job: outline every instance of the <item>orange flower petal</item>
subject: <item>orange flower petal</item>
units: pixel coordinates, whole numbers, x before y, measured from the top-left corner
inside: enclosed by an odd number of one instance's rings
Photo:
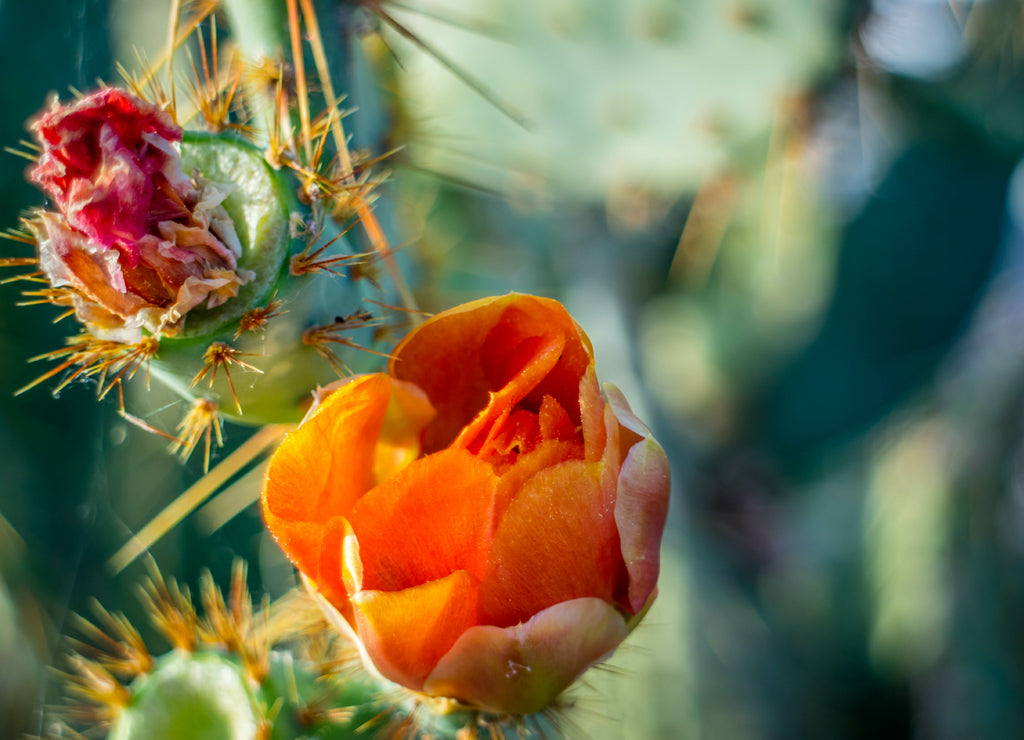
[[[354,538],[350,524],[342,517],[335,517],[319,528],[320,545],[316,569],[310,570],[303,569],[313,587],[328,601],[352,624],[353,612],[349,601],[350,595],[359,590],[360,572],[357,546],[353,550]]]
[[[493,506],[498,479],[489,466],[463,450],[449,449],[416,461],[365,495],[354,507],[350,520],[361,551],[363,588],[390,591],[412,587],[445,577],[457,570],[466,570],[479,579],[484,574],[493,518]]]
[[[525,623],[505,628],[478,626],[469,629],[440,660],[423,685],[423,691],[431,695],[453,697],[480,709],[501,713],[526,714],[542,710],[582,672],[612,652],[628,634],[625,621],[613,606],[599,599],[581,598],[555,605],[538,613]]]
[[[548,440],[554,439],[574,442],[578,441],[579,436],[571,419],[563,407],[551,396],[547,395],[543,399],[538,417],[541,437]]]
[[[478,581],[466,571],[457,571],[443,578],[397,592],[363,591],[352,597],[355,623],[364,650],[384,677],[418,691],[437,662],[466,630],[476,624],[476,608]]]
[[[628,593],[630,606],[634,613],[639,613],[654,592],[660,566],[660,543],[667,516],[670,493],[670,471],[667,457],[663,449],[652,437],[649,429],[635,416],[620,390],[611,384],[605,384],[604,389],[610,405],[620,423],[635,434],[643,437],[629,451],[619,473],[615,515],[621,541],[622,553],[630,578]]]
[[[486,436],[479,445],[470,450],[472,454],[491,464],[499,475],[504,477],[511,467],[521,468],[520,462],[544,444],[552,442],[565,443],[560,446],[564,453],[561,457],[550,459],[549,465],[566,459],[583,458],[583,446],[580,435],[565,411],[556,400],[546,394],[538,414],[518,407],[512,413],[503,413],[495,419]],[[525,480],[524,476],[519,474],[519,478]]]
[[[608,430],[605,418],[606,404],[602,396],[594,368],[590,366],[580,381],[579,386],[579,404],[581,416],[581,425],[585,448],[585,459],[589,462],[601,461],[605,454],[607,444]]]
[[[593,361],[593,352],[588,340],[562,305],[553,300],[523,295],[511,295],[512,300],[497,323],[491,328],[482,347],[482,365],[494,388],[499,389],[495,395],[535,412],[541,408],[544,397],[550,396],[567,411],[574,424],[579,421],[579,380]]]
[[[624,591],[625,575],[613,513],[614,501],[606,497],[601,486],[601,466],[571,459],[544,469],[524,482],[502,516],[493,537],[489,565],[481,587],[480,602],[480,623],[508,626],[527,619],[541,610],[560,602],[583,597],[595,597],[614,602],[619,591]]]
[[[499,319],[510,299],[506,297],[497,299],[482,299],[432,317],[408,334],[396,348],[389,363],[389,374],[393,377],[411,382],[424,390],[438,412],[438,419],[428,429],[424,438],[425,449],[429,452],[445,448],[488,402],[492,389],[481,366],[481,348],[488,332]]]
[[[390,366],[394,381],[380,375],[357,379],[333,394],[285,444],[270,465],[264,503],[268,524],[286,551],[356,632],[365,656],[383,676],[416,690],[459,699],[486,711],[520,713],[539,711],[590,665],[608,654],[627,634],[654,597],[669,490],[667,457],[615,388],[598,386],[590,343],[559,303],[531,296],[513,295],[471,303],[428,320],[401,343]],[[314,471],[307,461],[327,459]]]
[[[332,516],[347,514],[359,496],[372,486],[374,451],[390,396],[391,381],[387,376],[378,374],[358,378],[332,393],[299,428],[288,435],[271,458],[264,482],[263,509],[267,526],[285,552],[301,570],[318,580],[321,535],[324,526]]]
[[[378,483],[390,477],[408,465],[420,456],[420,438],[425,427],[435,418],[436,414],[425,393],[415,385],[398,380],[392,380],[392,390],[376,449],[374,463],[374,480]]]
[[[426,453],[442,449],[458,437],[468,445],[490,422],[519,402],[536,412],[545,394],[554,396],[575,420],[579,418],[577,398],[579,379],[592,360],[592,348],[563,307],[554,300],[510,293],[503,297],[482,299],[435,316],[410,333],[396,349],[388,368],[391,375],[421,387],[438,411],[438,419],[428,427],[423,441]],[[484,411],[482,418],[472,423]]]

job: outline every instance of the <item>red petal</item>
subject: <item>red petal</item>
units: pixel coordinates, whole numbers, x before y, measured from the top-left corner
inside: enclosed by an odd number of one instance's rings
[[[165,111],[114,88],[110,88],[85,97],[69,105],[62,105],[57,101],[31,126],[43,145],[38,163],[29,176],[53,197],[58,207],[70,224],[104,247],[120,249],[129,267],[137,265],[138,251],[134,244],[144,233],[153,195],[151,176],[174,155],[169,143],[181,139],[182,131]],[[154,135],[167,142],[167,150],[151,145]]]

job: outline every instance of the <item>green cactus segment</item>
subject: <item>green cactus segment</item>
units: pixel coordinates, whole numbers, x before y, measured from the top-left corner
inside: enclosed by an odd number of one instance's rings
[[[235,189],[222,204],[234,223],[243,251],[238,263],[239,270],[251,270],[256,276],[240,288],[236,297],[215,308],[198,308],[188,312],[182,335],[186,337],[199,337],[212,334],[225,325],[240,318],[246,311],[265,300],[286,267],[290,244],[289,227],[290,214],[296,204],[293,188],[286,178],[276,172],[265,162],[262,150],[247,142],[230,136],[187,132],[182,143],[182,162],[185,173],[198,172],[201,177],[212,182],[229,185]]]
[[[379,356],[353,346],[372,348],[377,342],[372,328],[359,327],[365,320],[352,321],[354,327],[343,329],[323,346],[339,358],[334,366],[321,352],[303,340],[307,329],[330,324],[368,308],[363,299],[373,297],[387,302],[389,296],[374,290],[370,280],[356,280],[347,274],[352,265],[332,265],[331,271],[314,269],[298,276],[289,272],[292,255],[308,243],[292,236],[294,219],[312,216],[294,197],[295,182],[285,173],[276,172],[265,163],[262,149],[230,136],[187,133],[182,148],[184,169],[208,180],[235,187],[223,204],[233,221],[242,246],[238,269],[252,271],[256,276],[240,288],[237,296],[214,309],[198,308],[187,313],[181,335],[161,338],[159,352],[150,364],[150,374],[189,401],[199,396],[216,402],[221,413],[235,420],[251,424],[292,423],[301,420],[313,389],[336,380],[340,374],[377,370],[383,361]],[[319,229],[313,250],[332,242],[325,256],[351,255],[354,250],[329,218]],[[266,309],[273,300],[277,308],[261,327],[247,330],[239,324],[243,316],[253,310]],[[237,361],[208,368],[206,353],[215,342],[227,345]]]
[[[747,142],[764,134],[802,92],[840,59],[840,3],[811,0],[766,1],[756,0],[674,2],[670,0],[592,3],[575,0],[492,0],[474,4],[471,11],[455,0],[415,1],[408,10],[394,9],[394,17],[460,70],[483,83],[505,112],[440,62],[393,33],[387,39],[397,47],[404,71],[398,73],[410,120],[424,122],[409,147],[419,166],[494,188],[535,193],[542,186],[579,199],[602,199],[625,188],[642,187],[670,195],[692,186],[735,157]],[[514,121],[509,112],[523,119],[524,126]]]
[[[164,339],[150,369],[153,376],[187,399],[199,396],[215,401],[223,414],[235,421],[248,424],[293,423],[300,421],[308,407],[313,389],[339,379],[339,374],[317,350],[303,341],[303,333],[312,326],[328,324],[341,315],[352,313],[362,306],[363,287],[360,283],[328,274],[312,274],[283,280],[275,299],[280,301],[282,314],[268,321],[264,331],[244,333],[235,340],[233,326],[221,334],[196,340]],[[237,350],[239,359],[259,371],[236,365],[218,368],[212,387],[209,381],[212,374],[192,383],[204,366],[204,355],[213,341],[225,342]],[[339,345],[334,349],[344,370],[355,373],[377,369],[384,361],[379,355]],[[374,345],[373,329],[345,331],[343,338],[365,347]],[[243,413],[238,414],[231,389],[232,384]]]
[[[257,698],[234,660],[213,653],[201,654],[174,652],[163,658],[154,672],[139,679],[133,690],[133,700],[124,710],[112,727],[107,740],[253,740],[260,723]]]
[[[131,687],[131,699],[112,725],[108,740],[249,740],[259,737],[268,740],[293,740],[300,738],[323,740],[346,740],[367,735],[361,730],[382,714],[383,709],[375,699],[379,689],[366,678],[323,676],[312,663],[298,659],[289,653],[278,651],[270,653],[270,670],[259,684],[248,678],[240,660],[230,653],[176,651],[158,659],[153,671],[139,678]]]
[[[314,600],[293,593],[255,613],[245,582],[247,571],[243,561],[235,561],[227,600],[207,573],[199,586],[205,614],[200,620],[188,591],[156,574],[141,585],[153,623],[176,648],[160,657],[153,657],[134,626],[123,616],[98,608],[99,625],[82,620],[90,657],[74,652],[69,655],[65,707],[61,710],[77,726],[61,725],[73,737],[92,736],[109,725],[107,740],[352,740],[374,737],[432,738],[442,740],[472,737],[548,737],[556,729],[549,712],[527,717],[485,714],[447,699],[433,699],[402,687],[365,670],[355,646],[320,615]]]
[[[323,673],[319,665],[281,650],[269,653],[269,671],[258,683],[248,676],[241,660],[231,653],[178,651],[159,657],[152,671],[138,678],[130,688],[131,698],[112,724],[107,740],[298,740],[357,740],[378,736],[434,737],[438,740],[455,740],[474,728],[484,733],[493,728],[526,740],[545,736],[556,729],[550,719],[540,715],[522,719],[485,715],[471,710],[437,711],[389,684],[386,688],[367,675],[348,671],[341,675]]]
[[[222,0],[222,9],[228,18],[233,37],[239,44],[245,58],[258,62],[263,59],[276,59],[281,55],[284,45],[284,30],[288,27],[285,3],[271,0]]]
[[[278,707],[267,740],[293,740],[300,738],[323,740],[348,740],[353,737],[366,738],[373,735],[364,730],[386,709],[375,700],[380,690],[368,677],[352,675],[343,679],[333,676],[323,676],[309,669],[309,664],[295,660],[289,653],[275,652],[271,654],[270,671],[259,690],[265,706]]]
[[[724,443],[732,431],[727,420],[735,418],[748,395],[764,385],[815,330],[832,285],[835,255],[822,246],[835,243],[838,215],[822,197],[822,189],[811,170],[793,156],[791,142],[780,139],[767,148],[760,163],[750,171],[721,180],[715,190],[706,189],[689,216],[708,228],[686,233],[665,289],[645,306],[639,319],[639,346],[647,384],[660,405],[693,424],[695,441]],[[743,360],[751,355],[759,358],[757,364]],[[687,377],[687,384],[679,384],[678,377]]]

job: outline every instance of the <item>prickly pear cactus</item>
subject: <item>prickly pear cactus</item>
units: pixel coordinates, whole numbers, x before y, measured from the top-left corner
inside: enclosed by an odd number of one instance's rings
[[[194,606],[189,591],[152,570],[141,591],[153,625],[174,648],[161,656],[152,656],[138,631],[124,615],[111,613],[96,605],[97,622],[78,619],[81,635],[67,659],[64,703],[54,710],[47,737],[78,737],[105,732],[107,740],[289,740],[342,740],[377,736],[451,738],[475,737],[475,733],[514,733],[520,738],[541,737],[544,730],[551,731],[551,717],[499,717],[415,694],[364,671],[356,649],[326,622],[313,598],[296,591],[255,611],[246,587],[246,566],[237,560],[227,600],[206,573],[201,585],[202,617]]]
[[[246,567],[238,560],[233,573],[230,595],[226,602],[207,573],[200,590],[205,614],[199,617],[188,590],[162,578],[155,569],[143,586],[144,601],[152,622],[175,649],[161,656],[151,655],[137,629],[125,617],[96,607],[97,624],[81,619],[78,625],[85,638],[69,656],[68,697],[50,731],[53,736],[78,728],[87,732],[106,731],[110,740],[195,738],[199,740],[250,740],[254,738],[347,737],[353,726],[365,723],[379,713],[365,683],[354,677],[341,678],[341,669],[349,663],[334,643],[323,643],[320,653],[282,648],[285,640],[294,640],[317,628],[311,611],[296,594],[273,606],[266,604],[255,613],[245,585]]]
[[[57,392],[76,379],[94,379],[101,398],[115,391],[125,417],[143,427],[153,428],[125,407],[124,384],[161,381],[186,401],[188,410],[174,435],[160,430],[186,457],[205,438],[208,465],[211,441],[220,439],[222,418],[254,424],[298,422],[316,386],[379,365],[389,346],[390,329],[403,321],[411,301],[390,246],[391,236],[372,208],[380,178],[365,157],[350,150],[313,4],[290,4],[294,17],[282,19],[285,4],[225,2],[224,9],[233,24],[231,41],[218,40],[213,3],[189,6],[172,24],[190,47],[191,73],[183,73],[185,53],[169,53],[163,67],[125,75],[124,85],[53,102],[31,123],[33,138],[22,153],[34,163],[27,174],[49,197],[49,206],[30,213],[8,236],[35,250],[0,260],[0,265],[29,268],[20,276],[34,283],[25,302],[55,304],[81,326],[65,346],[38,358],[52,363],[28,388],[49,381]]]
[[[468,6],[451,2],[418,2],[390,10],[386,21],[406,71],[398,73],[413,124],[410,149],[418,166],[495,188],[529,192],[542,198],[550,190],[579,198],[603,200],[609,193],[641,187],[654,192],[676,194],[700,182],[792,112],[804,90],[838,60],[841,3],[796,1],[675,2],[671,0],[589,3],[578,0],[493,0]]]

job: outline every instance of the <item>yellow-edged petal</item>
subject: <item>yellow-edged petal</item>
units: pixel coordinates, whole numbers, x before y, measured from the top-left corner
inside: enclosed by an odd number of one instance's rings
[[[412,689],[419,690],[439,659],[448,651],[458,638],[476,623],[477,580],[466,571],[457,571],[444,578],[397,592],[363,591],[352,598],[355,626],[365,652],[382,676]]]

